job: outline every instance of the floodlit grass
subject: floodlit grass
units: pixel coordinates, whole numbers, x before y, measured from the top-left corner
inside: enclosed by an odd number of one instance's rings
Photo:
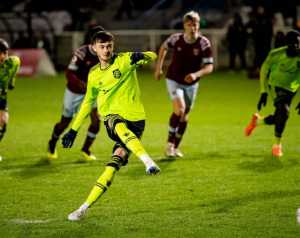
[[[182,159],[170,160],[163,156],[167,133],[167,124],[171,108],[164,81],[155,81],[150,72],[140,71],[140,83],[148,118],[142,143],[163,170],[159,176],[146,176],[143,165],[135,157],[131,157],[129,164],[121,169],[107,193],[90,209],[85,219],[79,222],[70,222],[66,220],[67,214],[79,206],[84,200],[109,159],[113,143],[108,139],[103,125],[93,149],[99,160],[92,163],[78,163],[80,156],[79,152],[86,133],[87,122],[81,130],[73,148],[68,151],[58,147],[59,159],[51,164],[45,162],[46,147],[54,124],[60,118],[65,81],[62,75],[55,78],[18,79],[16,89],[9,94],[9,104],[10,120],[7,133],[1,144],[0,153],[4,159],[0,164],[0,237],[180,237],[300,237],[300,225],[296,224],[295,211],[300,205],[300,118],[293,109],[300,99],[298,95],[295,99],[285,133],[283,142],[284,156],[279,160],[271,157],[271,148],[273,141],[273,127],[259,127],[250,138],[244,138],[243,131],[255,109],[259,94],[258,81],[247,79],[244,72],[217,72],[201,81],[197,100],[181,147],[186,156]],[[270,102],[264,113],[272,113],[272,106]]]

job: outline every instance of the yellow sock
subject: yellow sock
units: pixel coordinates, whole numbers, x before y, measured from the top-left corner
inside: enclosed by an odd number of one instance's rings
[[[116,169],[116,168],[110,166],[106,166],[105,170],[102,174],[98,179],[95,186],[92,189],[86,201],[85,202],[88,206],[92,205],[96,200],[102,196],[102,195],[107,189],[110,185],[117,170]]]
[[[144,148],[140,141],[133,132],[128,129],[125,123],[117,123],[117,124],[115,127],[115,131],[121,140],[126,146],[129,150],[133,152],[136,156],[140,158],[143,155],[147,155],[147,153]]]
[[[276,137],[275,135],[275,144],[281,144],[281,137]]]

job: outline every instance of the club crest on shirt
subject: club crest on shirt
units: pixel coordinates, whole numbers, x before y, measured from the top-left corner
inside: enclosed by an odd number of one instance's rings
[[[193,50],[193,54],[196,56],[198,56],[200,52],[199,49],[195,48]]]
[[[113,74],[114,78],[119,79],[121,77],[121,73],[119,69],[115,69],[117,70],[113,70]]]
[[[183,49],[181,47],[177,47],[177,51],[181,51]]]

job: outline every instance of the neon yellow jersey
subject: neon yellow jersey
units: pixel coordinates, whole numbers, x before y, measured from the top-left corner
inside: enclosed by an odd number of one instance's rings
[[[15,83],[16,75],[19,69],[20,65],[20,61],[19,57],[15,56],[9,56],[0,66],[0,96],[1,98],[5,98],[6,96],[8,87],[14,87],[15,85]]]
[[[147,51],[149,52],[143,52],[144,56],[144,59],[139,61],[135,64],[131,64],[131,56],[133,52],[120,53],[115,55],[112,59],[112,64],[105,69],[101,69],[99,64],[96,65],[90,70],[88,78],[87,91],[79,112],[71,128],[77,132],[83,121],[89,114],[95,101],[97,101],[97,108],[101,118],[105,120],[105,117],[111,114],[117,114],[129,121],[136,121],[145,119],[145,113],[143,105],[141,101],[141,95],[136,72],[137,66],[148,63],[154,60],[158,56],[153,52]]]
[[[268,85],[279,87],[287,90],[292,92],[296,92],[300,85],[300,56],[288,57],[286,53],[287,46],[282,47],[271,50],[263,64],[261,68],[260,75],[260,79],[261,93],[266,92],[268,88]]]

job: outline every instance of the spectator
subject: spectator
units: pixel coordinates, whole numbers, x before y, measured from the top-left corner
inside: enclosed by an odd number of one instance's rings
[[[232,24],[229,25],[227,33],[227,37],[229,54],[229,58],[230,66],[229,64],[230,69],[234,69],[235,67],[235,60],[237,56],[239,57],[240,61],[241,68],[245,69],[246,68],[246,64],[245,53],[247,41],[247,33],[241,17],[237,12],[234,16]]]
[[[271,48],[271,44],[273,32],[272,20],[271,19],[266,13],[264,7],[260,5],[260,6],[257,7],[255,12],[250,22],[250,26],[252,33],[252,37],[254,42],[255,58],[254,56],[253,68],[251,73],[249,76],[253,78],[258,78],[259,74],[259,70],[262,64]]]

